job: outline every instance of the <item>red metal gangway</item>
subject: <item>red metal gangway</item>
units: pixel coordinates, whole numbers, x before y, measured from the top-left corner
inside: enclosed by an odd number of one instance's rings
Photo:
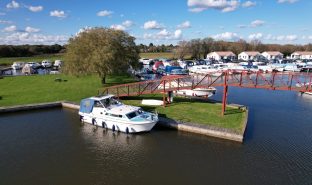
[[[292,72],[286,73],[272,72],[274,73],[263,73],[259,72],[255,73],[238,72],[224,71],[225,72],[216,73],[198,74],[190,76],[180,76],[176,75],[163,77],[162,79],[145,81],[120,85],[112,86],[105,89],[104,93],[117,95],[117,97],[136,96],[146,94],[150,94],[163,93],[164,99],[164,106],[165,104],[165,96],[167,92],[190,89],[214,87],[220,86],[224,87],[222,105],[223,103],[222,111],[222,115],[224,115],[227,100],[228,86],[231,86],[245,88],[255,88],[277,90],[283,90],[303,92],[312,92],[312,74],[306,73],[296,73]]]

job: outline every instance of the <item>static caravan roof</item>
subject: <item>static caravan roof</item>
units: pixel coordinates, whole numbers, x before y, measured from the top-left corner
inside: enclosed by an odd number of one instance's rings
[[[262,53],[267,53],[272,56],[284,55],[280,52],[278,51],[267,51]]]
[[[312,52],[308,51],[297,51],[293,53],[291,54],[293,55],[312,55]]]
[[[244,53],[248,55],[249,56],[256,56],[261,54],[257,51],[245,51],[240,54]]]

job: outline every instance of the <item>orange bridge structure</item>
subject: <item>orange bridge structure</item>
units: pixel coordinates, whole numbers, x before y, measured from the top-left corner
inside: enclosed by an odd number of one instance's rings
[[[244,88],[252,88],[276,90],[282,90],[302,92],[312,92],[312,74],[306,73],[282,72],[263,73],[259,72],[255,73],[239,72],[234,73],[230,71],[226,71],[218,73],[213,73],[190,75],[179,75],[165,76],[161,79],[144,81],[133,83],[123,84],[109,87],[104,90],[104,93],[109,94],[113,94],[119,97],[138,96],[146,94],[163,94],[164,107],[166,104],[166,93],[181,90],[191,90],[201,88],[217,87],[219,86],[223,87],[222,110],[222,115],[224,115],[226,108],[228,90],[228,86]]]

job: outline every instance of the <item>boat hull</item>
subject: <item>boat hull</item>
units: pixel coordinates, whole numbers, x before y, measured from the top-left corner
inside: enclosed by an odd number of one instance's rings
[[[137,122],[133,122],[121,120],[115,120],[111,118],[100,117],[96,117],[89,114],[79,113],[81,121],[84,122],[97,126],[107,129],[112,129],[110,130],[117,131],[127,133],[134,133],[147,132],[151,130],[155,125],[157,123],[158,119],[153,120],[149,121]]]

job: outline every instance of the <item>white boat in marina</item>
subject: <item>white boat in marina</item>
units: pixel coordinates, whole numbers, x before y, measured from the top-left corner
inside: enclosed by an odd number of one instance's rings
[[[196,66],[191,66],[193,67],[189,68],[189,71],[192,73],[203,74],[212,73],[216,73],[220,71],[216,68],[212,66],[208,65],[194,65]]]
[[[112,95],[104,95],[106,96],[92,97],[81,100],[79,113],[81,122],[86,122],[101,127],[110,129],[114,131],[118,131],[127,133],[131,133],[146,132],[151,130],[155,125],[158,121],[158,115],[144,111],[139,107],[125,105],[120,102]]]
[[[11,67],[14,69],[12,70],[18,70],[22,69],[25,65],[25,63],[23,62],[14,62]]]
[[[293,64],[289,64],[285,66],[284,69],[285,71],[300,72],[300,69],[296,66],[298,65]]]
[[[213,96],[216,92],[216,88],[212,87],[208,87],[210,88],[198,88],[191,90],[183,90],[175,91],[176,94],[181,95],[187,96],[200,97],[209,97]]]

